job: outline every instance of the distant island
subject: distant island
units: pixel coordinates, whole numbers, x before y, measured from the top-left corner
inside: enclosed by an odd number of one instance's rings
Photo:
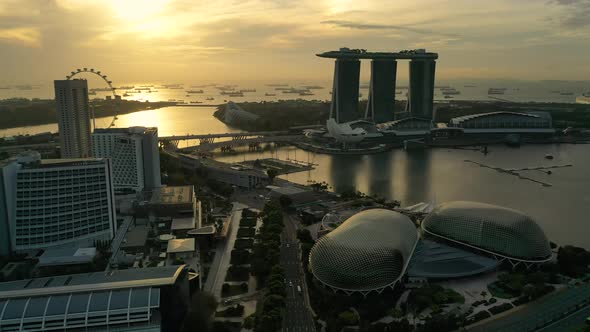
[[[551,113],[555,128],[577,127],[582,128],[590,128],[590,105],[586,104],[489,101],[465,101],[456,100],[448,102],[435,102],[435,108],[434,123],[447,123],[451,118],[465,115],[499,111],[512,111],[516,112],[531,111],[543,111]],[[241,109],[256,116],[256,120],[231,123],[230,125],[245,130],[263,131],[268,130],[283,130],[297,126],[325,124],[330,112],[330,101],[294,99],[290,100],[252,102],[244,102],[237,104]],[[0,129],[47,124],[56,122],[55,100],[51,99],[36,99],[12,98],[0,100]],[[121,100],[119,115],[177,105],[176,102],[146,102],[127,100]],[[112,116],[116,115],[114,101],[94,99],[92,104],[96,118]],[[213,115],[221,121],[225,123],[226,104],[221,104]],[[404,112],[406,100],[397,100],[395,104],[394,113]],[[364,116],[367,100],[360,100],[358,110],[360,119]]]
[[[0,100],[0,129],[47,124],[57,122],[55,104],[54,99],[38,99],[13,98],[9,99]],[[121,100],[119,105],[120,109],[118,115],[124,114],[176,105],[176,102],[143,102],[137,101]],[[94,100],[90,103],[94,109],[95,117],[97,118],[117,115],[116,108],[113,100]]]
[[[217,111],[213,114],[219,120],[230,125],[244,130],[255,131],[278,130],[284,130],[290,127],[308,125],[313,125],[324,124],[329,117],[330,107],[330,102],[315,100],[311,101],[299,99],[294,100],[265,101],[259,102],[245,102],[237,104],[240,110],[252,114],[242,119],[236,119],[230,123],[227,119],[226,115],[227,107],[231,103],[219,105]]]

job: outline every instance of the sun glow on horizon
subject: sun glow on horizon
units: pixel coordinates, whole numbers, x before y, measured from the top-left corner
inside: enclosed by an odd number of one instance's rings
[[[122,1],[116,0],[111,0],[111,6],[113,10],[119,18],[127,20],[133,20],[133,21],[145,19],[155,15],[161,13],[169,2],[169,0],[126,0]]]

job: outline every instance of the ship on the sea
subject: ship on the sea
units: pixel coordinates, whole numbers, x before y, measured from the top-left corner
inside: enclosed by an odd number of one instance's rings
[[[201,89],[199,90],[187,90],[186,93],[189,94],[201,94],[205,92]]]
[[[455,89],[456,88],[448,87],[444,87],[446,88],[441,88],[441,91],[444,96],[451,95],[459,95],[460,93],[461,92]]]
[[[576,103],[583,104],[590,104],[590,92],[586,93],[581,96],[576,97]]]
[[[503,95],[505,92],[506,88],[489,88],[488,91],[488,95]]]

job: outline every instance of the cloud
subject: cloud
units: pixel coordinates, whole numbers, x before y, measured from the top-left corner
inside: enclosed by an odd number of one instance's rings
[[[437,35],[451,37],[459,37],[453,34],[441,33],[426,29],[418,28],[412,26],[404,25],[375,24],[369,23],[361,23],[352,21],[340,20],[326,20],[319,23],[330,25],[346,28],[361,30],[387,30],[402,31],[425,35]]]
[[[11,42],[21,44],[30,47],[40,47],[40,34],[38,30],[34,28],[9,28],[7,29],[0,29],[0,41]]]
[[[565,12],[564,16],[560,17],[559,21],[563,27],[570,29],[578,29],[583,28],[590,27],[590,1],[586,0],[553,0],[549,3],[552,3],[563,8]]]

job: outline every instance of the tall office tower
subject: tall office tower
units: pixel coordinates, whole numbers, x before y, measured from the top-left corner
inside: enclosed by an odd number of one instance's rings
[[[435,74],[435,69],[436,61],[429,59],[414,59],[410,61],[410,79],[409,94],[410,112],[411,116],[426,119],[433,119],[433,103]]]
[[[89,106],[88,101],[88,88],[86,80],[73,79],[71,80],[54,80],[56,106],[58,121],[60,140],[61,158],[84,158],[91,157],[92,152],[91,143],[91,123]]]
[[[9,231],[11,251],[18,252],[56,247],[84,247],[93,246],[95,240],[108,240],[113,238],[116,220],[110,159],[53,159],[41,160],[38,152],[29,152],[4,162],[0,171],[5,182],[3,203],[8,209],[5,220],[0,214],[0,229]]]
[[[395,93],[397,66],[397,62],[393,60],[371,60],[371,77],[368,101],[365,117],[371,119],[376,123],[381,123],[394,120]]]
[[[355,59],[338,58],[335,63],[335,67],[331,109],[330,113],[330,117],[335,119],[336,123],[344,123],[359,119],[358,109],[359,89],[360,67],[360,61]]]
[[[11,254],[10,237],[10,222],[16,209],[14,197],[16,192],[16,177],[15,175],[18,168],[17,163],[14,163],[11,159],[0,161],[0,256],[7,256]]]
[[[131,127],[129,128],[120,128],[96,129],[92,136],[93,138],[93,148],[95,157],[106,158],[111,158],[113,167],[113,182],[116,191],[140,191],[144,189],[153,189],[161,186],[160,168],[160,164],[158,144],[158,131],[156,127],[147,128],[145,127]]]

